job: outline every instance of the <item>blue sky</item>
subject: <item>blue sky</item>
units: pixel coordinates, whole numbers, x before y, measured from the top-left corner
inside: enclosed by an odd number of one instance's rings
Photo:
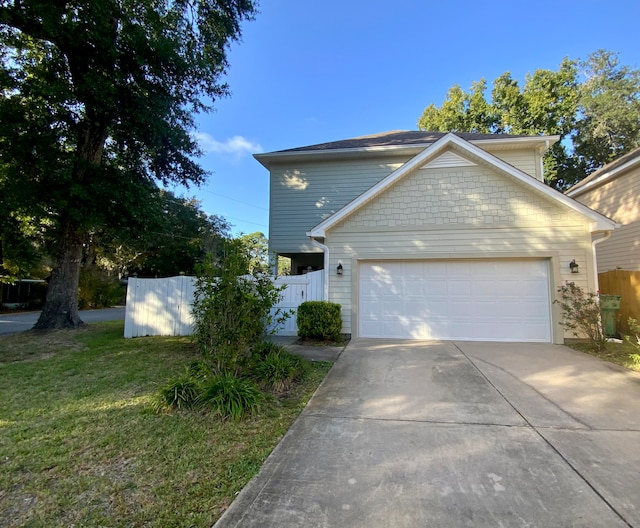
[[[198,136],[206,153],[199,161],[211,175],[206,185],[177,193],[198,198],[206,212],[225,217],[233,226],[233,233],[268,232],[268,172],[252,157],[252,153],[273,151],[397,129],[417,129],[417,121],[425,107],[432,103],[440,106],[450,85],[458,84],[467,90],[473,81],[485,77],[489,83],[507,70],[522,83],[526,74],[540,68],[556,69],[563,58],[582,59],[599,48],[619,52],[620,62],[640,69],[639,1],[477,1],[437,2],[430,0],[322,0],[263,0],[256,19],[243,25],[243,41],[232,46],[229,55],[230,68],[225,80],[230,84],[231,97],[215,102],[216,111],[198,118]]]

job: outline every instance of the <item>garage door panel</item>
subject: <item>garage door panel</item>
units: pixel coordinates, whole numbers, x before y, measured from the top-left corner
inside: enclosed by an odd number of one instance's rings
[[[514,318],[518,321],[525,317],[528,317],[530,309],[525,303],[517,302],[510,302],[506,301],[502,303],[494,303],[491,312],[492,316],[498,316],[503,321],[510,321]]]
[[[475,315],[476,311],[476,307],[466,299],[458,300],[451,300],[448,304],[448,308],[451,313],[456,314],[457,318],[463,319],[464,317],[471,318]]]
[[[382,337],[430,339],[529,341],[549,342],[551,338],[548,269],[547,260],[526,260],[522,261],[457,261],[364,263],[360,265],[359,326],[360,335],[364,337]]]
[[[405,308],[402,302],[396,301],[386,300],[383,304],[382,311],[382,315],[384,319],[391,316],[400,317],[404,312]]]

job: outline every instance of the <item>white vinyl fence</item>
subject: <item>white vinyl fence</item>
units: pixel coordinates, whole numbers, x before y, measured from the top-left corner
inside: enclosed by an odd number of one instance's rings
[[[171,335],[177,336],[190,335],[193,331],[193,319],[191,313],[194,298],[195,284],[195,277],[180,276],[170,278],[150,279],[129,278],[128,284],[124,334],[125,338],[144,336]],[[282,299],[276,308],[295,311],[286,321],[274,332],[278,335],[296,336],[297,332],[296,308],[303,302],[309,300],[322,300],[323,284],[323,271],[317,271],[299,276],[286,276],[275,278],[274,283],[278,286],[285,286]]]
[[[297,307],[303,302],[313,300],[322,300],[323,296],[323,272],[321,270],[297,276],[283,276],[276,278],[274,282],[276,286],[285,286],[282,299],[276,308],[287,311],[292,310],[292,315],[279,327],[275,329],[275,335],[293,336],[297,336]]]
[[[125,338],[162,335],[191,335],[193,322],[191,312],[194,297],[195,281],[193,277],[179,276],[159,279],[149,279],[129,278],[127,292],[124,335]]]

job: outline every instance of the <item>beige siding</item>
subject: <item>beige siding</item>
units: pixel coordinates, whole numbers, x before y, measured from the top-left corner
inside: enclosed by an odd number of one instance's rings
[[[618,269],[634,271],[640,271],[640,220],[623,226],[619,229],[613,231],[610,238],[598,244],[596,248],[599,273]]]
[[[329,272],[329,298],[343,306],[343,332],[357,334],[357,285],[358,261],[375,259],[527,258],[548,258],[553,289],[569,279],[590,290],[594,284],[590,235],[584,219],[512,179],[479,166],[456,169],[420,170],[408,176],[371,203],[365,206],[328,233],[325,241],[330,249],[330,270],[334,270],[340,261],[345,269],[342,277]],[[562,339],[562,333],[557,324],[559,315],[555,305],[552,309],[554,319],[553,330],[556,342]],[[568,264],[574,258],[580,265],[581,274],[571,276]],[[554,290],[549,297],[554,298]]]
[[[363,211],[359,211],[347,219],[343,224],[346,228],[413,226],[428,224],[442,225],[463,224],[469,225],[492,224],[513,224],[517,221],[536,225],[554,223],[559,208],[541,193],[537,193],[524,184],[516,183],[481,166],[476,167],[437,169],[422,169],[398,182],[384,194],[384,199],[371,204]]]
[[[492,154],[515,167],[543,182],[542,165],[540,155],[530,150],[506,150],[504,151],[499,151],[491,152]]]
[[[576,200],[622,224],[626,224],[640,220],[640,168],[639,168],[594,188],[590,189],[583,194],[576,196]]]
[[[602,185],[589,189],[584,193],[575,197],[576,200],[622,224],[622,228],[613,231],[609,239],[597,245],[598,272],[605,272],[615,269],[634,270],[640,271],[640,168],[636,168]]]

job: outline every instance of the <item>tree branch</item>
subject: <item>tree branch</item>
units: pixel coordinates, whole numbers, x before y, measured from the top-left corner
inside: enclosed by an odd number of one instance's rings
[[[61,43],[59,39],[61,32],[58,36],[43,24],[40,16],[38,16],[38,9],[30,10],[35,12],[31,13],[21,0],[15,0],[13,6],[4,6],[0,7],[0,26],[4,25],[10,27],[30,36],[35,39],[49,42],[59,47]],[[64,2],[56,2],[52,1],[47,4],[48,9],[57,7],[61,12],[64,7]]]

